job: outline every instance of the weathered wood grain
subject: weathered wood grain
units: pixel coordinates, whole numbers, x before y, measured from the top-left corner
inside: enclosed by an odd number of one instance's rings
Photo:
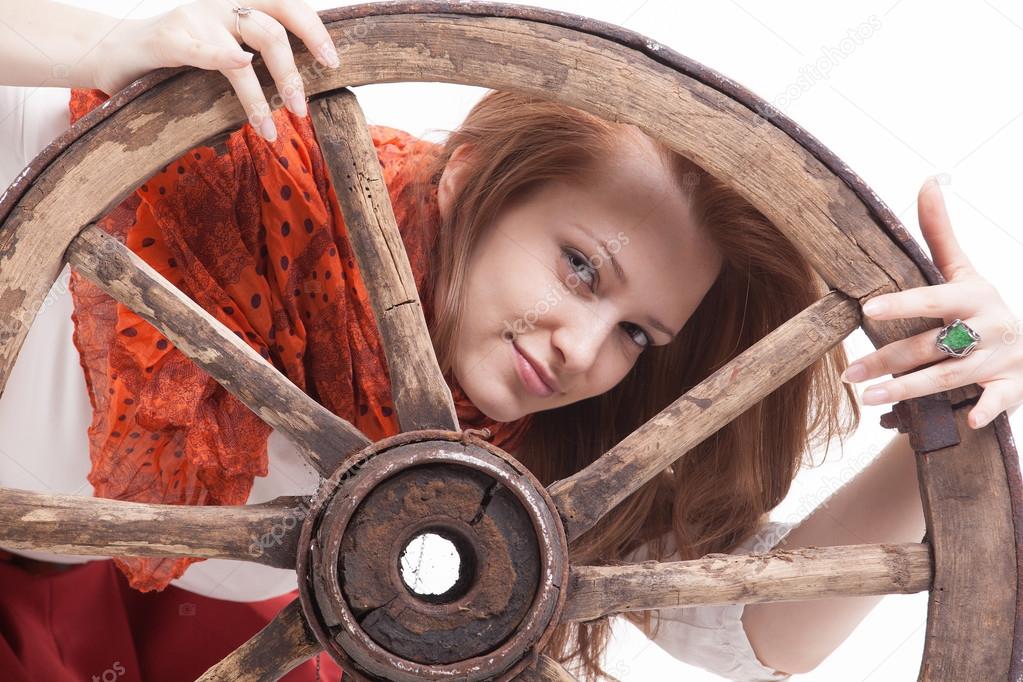
[[[177,288],[135,253],[96,226],[88,226],[72,242],[67,251],[69,263],[110,295],[133,310],[162,333],[179,349],[268,424],[284,433],[299,446],[298,450],[322,476],[328,477],[345,457],[362,449],[370,442],[356,427],[328,410],[302,391],[226,326]]]
[[[961,439],[960,445],[916,455],[928,536],[934,550],[934,580],[928,605],[927,634],[920,676],[922,682],[957,680],[1007,680],[1012,666],[1017,572],[1013,518],[1006,514],[1010,494],[998,442],[991,427],[977,431],[966,424],[970,403],[953,411]]]
[[[279,612],[271,622],[241,646],[204,673],[196,682],[274,682],[323,649],[306,626],[299,599],[297,598]]]
[[[590,528],[611,509],[677,459],[809,365],[856,329],[860,320],[859,306],[839,293],[831,292],[739,355],[652,418],[588,466],[570,477],[555,482],[549,490],[559,509],[570,541]]]
[[[563,616],[565,620],[581,621],[629,611],[733,603],[752,603],[919,592],[928,589],[931,581],[930,549],[926,544],[906,543],[902,544],[871,544],[775,550],[760,554],[710,554],[698,560],[670,562],[647,562],[617,566],[573,566],[570,576],[569,591]]]
[[[364,116],[354,93],[347,89],[342,89],[326,97],[313,99],[309,105],[315,131],[338,198],[351,245],[356,257],[381,334],[394,401],[402,432],[430,428],[458,430],[459,424],[451,392],[441,372],[428,329],[412,271],[395,218],[379,161]]]
[[[243,560],[281,568],[294,568],[298,549],[297,540],[308,505],[304,497],[279,497],[265,503],[235,506],[200,506],[139,503],[82,496],[0,488],[0,546],[15,549],[42,550],[62,554],[163,557],[178,556]]]
[[[537,660],[535,666],[526,669],[518,675],[515,679],[521,682],[575,682],[577,678],[570,673],[560,664],[549,656],[545,655],[540,655]]]

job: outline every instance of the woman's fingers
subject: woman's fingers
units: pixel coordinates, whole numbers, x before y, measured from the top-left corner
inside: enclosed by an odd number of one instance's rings
[[[282,98],[288,109],[298,116],[306,116],[305,95],[302,79],[297,69],[285,27],[273,17],[258,10],[254,10],[240,20],[239,26],[242,40],[261,54]]]
[[[987,349],[982,347],[963,359],[948,359],[925,368],[894,379],[867,387],[862,394],[861,399],[866,405],[876,405],[884,403],[893,403],[932,394],[983,381],[997,373],[1004,365],[996,349]]]
[[[876,296],[868,300],[863,307],[863,312],[870,317],[879,320],[918,317],[926,317],[951,320],[956,317],[963,318],[976,313],[992,295],[992,289],[987,282],[978,278],[972,278],[967,281],[948,282],[935,285],[916,287]]]
[[[297,35],[321,64],[335,68],[340,64],[329,33],[316,12],[303,0],[198,0],[189,4],[180,6],[143,24],[144,42],[149,59],[141,59],[151,68],[186,65],[221,71],[228,79],[238,96],[251,125],[270,141],[277,138],[271,108],[251,64],[253,55],[242,48],[241,42],[259,52],[276,85],[282,103],[295,115],[307,116],[303,77],[298,71],[287,31]],[[249,11],[242,13],[233,12],[235,7],[247,7]]]
[[[1001,379],[986,383],[983,388],[983,392],[969,415],[972,427],[976,429],[985,426],[999,414],[1020,402],[1018,383],[1007,379]]]
[[[961,276],[975,274],[975,269],[956,239],[944,201],[944,197],[936,177],[930,177],[923,185],[918,194],[918,215],[922,233],[927,243],[935,264],[947,281],[957,279]]]
[[[271,113],[271,109],[265,97],[260,83],[252,66],[248,65],[238,68],[221,70],[237,94],[250,124],[266,139],[273,142],[276,138],[276,130]],[[229,41],[231,37],[225,33]]]
[[[276,19],[285,28],[300,39],[319,62],[326,66],[336,68],[339,64],[338,54],[330,35],[316,11],[303,0],[257,0],[248,4]],[[242,18],[242,24],[246,18]]]
[[[940,328],[934,329],[892,342],[855,361],[846,369],[841,378],[845,381],[856,383],[887,375],[901,374],[923,365],[945,359],[948,357],[937,348],[936,341]],[[967,321],[971,328],[975,328],[976,321]]]
[[[190,65],[205,69],[218,71],[241,68],[251,63],[254,54],[245,51],[236,43],[232,44],[214,43],[203,40],[183,31],[169,33],[162,46],[167,62],[164,66],[173,66]]]

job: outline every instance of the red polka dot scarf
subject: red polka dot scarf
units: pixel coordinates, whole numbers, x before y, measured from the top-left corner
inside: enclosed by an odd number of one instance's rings
[[[197,146],[156,173],[98,223],[228,327],[314,399],[376,440],[398,432],[383,348],[310,118],[299,118],[282,108],[273,113],[279,138],[269,143],[246,124],[216,147]],[[74,343],[79,351],[93,411],[89,437],[92,468],[88,477],[98,497],[144,502],[201,505],[245,505],[255,477],[268,474],[267,438],[272,430],[144,320],[73,271],[70,286],[74,304]],[[439,220],[433,186],[425,225],[412,225],[414,161],[439,146],[388,126],[369,126],[417,285],[422,293]],[[527,428],[531,417],[504,423],[495,422],[475,408],[453,378],[448,376],[462,428],[490,428],[496,445],[514,450]],[[117,558],[116,563],[137,590],[161,590],[197,559]],[[108,98],[100,90],[72,89],[70,107],[72,124]],[[430,300],[423,295],[424,314],[431,320]]]

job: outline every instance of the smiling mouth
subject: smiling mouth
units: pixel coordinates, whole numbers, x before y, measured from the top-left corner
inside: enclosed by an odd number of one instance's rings
[[[515,358],[516,371],[523,386],[532,394],[541,397],[548,397],[555,392],[544,381],[526,358],[518,349],[516,345],[512,344],[513,351]]]

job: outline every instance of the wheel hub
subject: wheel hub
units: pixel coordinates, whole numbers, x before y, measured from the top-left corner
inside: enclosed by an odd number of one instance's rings
[[[317,638],[351,675],[353,664],[366,680],[378,677],[394,680],[459,679],[478,680],[510,677],[528,663],[549,637],[560,613],[568,567],[565,537],[556,510],[546,492],[527,469],[499,449],[466,433],[418,430],[378,442],[351,459],[320,487],[304,525],[298,567],[301,602]],[[421,543],[425,535],[449,549],[450,576],[443,589],[432,591],[411,586],[401,561],[412,543]]]

